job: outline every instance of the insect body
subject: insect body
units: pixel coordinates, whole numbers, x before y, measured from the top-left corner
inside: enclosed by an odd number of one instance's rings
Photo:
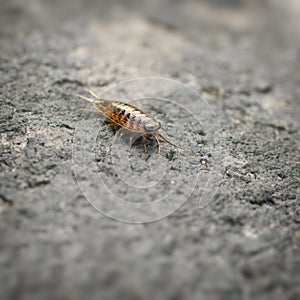
[[[160,154],[161,145],[160,144],[159,138],[175,147],[181,148],[171,142],[166,138],[159,133],[159,129],[161,128],[161,124],[157,121],[139,109],[134,106],[130,104],[119,101],[107,100],[101,99],[94,91],[86,90],[97,99],[93,100],[81,95],[76,95],[81,98],[90,102],[94,105],[96,111],[102,114],[107,118],[109,122],[122,127],[132,134],[137,134],[142,136],[143,145],[146,153],[146,142],[147,138],[152,137],[154,138],[158,146],[158,154]],[[132,135],[131,138],[132,141]]]

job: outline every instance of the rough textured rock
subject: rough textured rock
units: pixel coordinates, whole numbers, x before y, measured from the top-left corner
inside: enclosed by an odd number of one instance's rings
[[[300,12],[296,1],[204,1],[127,1],[111,4],[98,1],[1,1],[1,100],[1,110],[0,269],[0,299],[285,299],[299,299],[299,261],[300,218],[299,197],[299,129]],[[161,162],[170,170],[170,176],[157,190],[144,192],[144,202],[150,201],[170,187],[180,174],[187,184],[196,173],[222,179],[208,188],[217,191],[212,201],[201,210],[197,204],[202,190],[196,190],[185,204],[168,217],[156,222],[145,224],[124,224],[103,216],[86,201],[75,180],[72,149],[78,123],[95,116],[78,110],[84,106],[75,93],[85,93],[83,87],[87,86],[99,92],[124,80],[148,76],[164,77],[177,80],[195,89],[210,106],[222,125],[226,147],[226,155],[217,157],[210,149],[212,142],[184,113],[178,113],[178,107],[161,103],[155,107],[147,106],[166,126],[165,132],[182,146],[212,162],[205,166],[197,159],[178,165],[178,151],[163,143]],[[108,165],[110,142],[114,135],[110,128],[97,138],[100,148],[95,157],[97,170],[106,174],[106,184],[134,202],[135,192],[120,183],[112,167]],[[135,143],[131,155],[132,169],[139,176],[143,175],[143,163],[156,155],[155,143],[148,141],[149,154],[144,154],[141,142]],[[201,116],[204,126],[213,119],[202,110],[201,103],[174,89],[172,99],[191,108],[197,117]],[[118,164],[120,175],[129,176],[129,171],[121,158]],[[159,176],[160,164],[156,161],[153,178]],[[218,159],[225,163],[220,169],[216,167]],[[190,187],[179,191],[185,196]],[[126,93],[120,89],[120,95],[126,99]]]

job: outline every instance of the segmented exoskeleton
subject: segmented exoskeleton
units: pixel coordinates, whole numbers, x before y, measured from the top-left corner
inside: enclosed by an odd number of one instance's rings
[[[157,121],[139,109],[134,106],[130,104],[119,101],[101,99],[96,93],[88,89],[87,92],[97,99],[94,100],[89,98],[82,95],[77,95],[79,97],[92,103],[97,111],[106,117],[108,121],[127,130],[129,133],[141,135],[143,143],[145,152],[147,151],[146,146],[146,142],[147,138],[152,137],[154,138],[158,146],[158,154],[160,154],[161,147],[160,143],[159,138],[175,147],[183,149],[176,145],[171,142],[166,138],[159,133],[159,129],[161,128],[161,124]]]

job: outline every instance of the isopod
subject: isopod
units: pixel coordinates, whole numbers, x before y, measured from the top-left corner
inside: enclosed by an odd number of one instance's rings
[[[102,99],[94,92],[90,90],[86,90],[89,94],[96,98],[95,100],[89,98],[82,95],[76,95],[79,97],[87,101],[91,102],[94,106],[97,112],[101,113],[102,115],[106,117],[109,122],[113,124],[124,128],[128,132],[133,134],[137,134],[141,136],[144,147],[145,152],[147,152],[146,145],[147,138],[153,137],[157,143],[158,149],[158,155],[160,155],[161,147],[160,143],[159,138],[173,146],[180,149],[185,150],[171,142],[161,134],[158,132],[161,127],[161,123],[154,119],[144,112],[136,107],[130,104],[124,102],[112,100],[108,100]],[[132,139],[132,136],[129,137]]]

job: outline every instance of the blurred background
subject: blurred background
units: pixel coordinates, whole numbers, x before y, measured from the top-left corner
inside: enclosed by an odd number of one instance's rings
[[[175,0],[157,1],[70,1],[41,1],[35,0],[27,1],[2,1],[1,33],[4,38],[2,47],[6,47],[5,38],[14,37],[27,40],[28,56],[41,57],[42,64],[55,65],[58,70],[52,70],[49,76],[71,80],[78,80],[84,84],[100,86],[126,79],[142,76],[164,76],[177,79],[201,90],[246,90],[250,88],[268,89],[271,83],[282,83],[285,93],[295,93],[289,86],[298,82],[295,69],[299,60],[299,23],[300,9],[298,0],[281,1],[277,0],[243,0],[179,1]],[[76,74],[64,69],[70,65],[78,68]]]

